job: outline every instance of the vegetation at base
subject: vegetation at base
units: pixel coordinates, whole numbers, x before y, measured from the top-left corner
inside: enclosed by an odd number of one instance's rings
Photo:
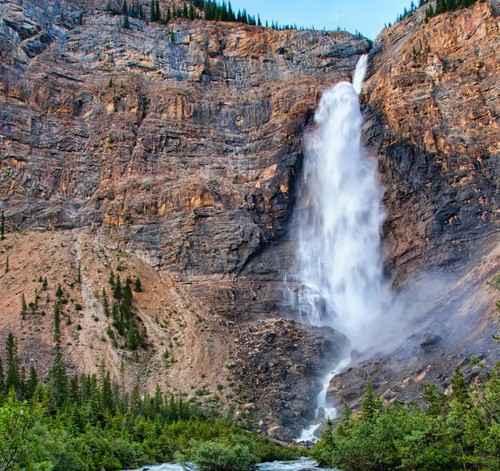
[[[276,459],[291,459],[297,456],[296,450],[281,447],[260,436],[244,430],[230,415],[223,416],[212,407],[202,406],[192,401],[164,394],[158,388],[154,394],[145,394],[136,388],[130,393],[110,380],[110,376],[102,366],[98,375],[68,375],[60,347],[60,333],[55,316],[54,327],[54,349],[53,364],[47,377],[42,383],[38,372],[31,368],[27,379],[18,359],[16,339],[11,335],[7,337],[4,354],[5,370],[0,361],[0,470],[86,471],[117,470],[180,459],[195,460],[206,470],[249,470],[252,463]],[[215,452],[211,462],[207,455],[208,449]]]
[[[227,446],[218,442],[210,441],[198,445],[193,448],[192,460],[198,467],[200,471],[245,471],[252,468],[256,463],[256,456],[250,450],[248,446],[240,444],[232,446]]]
[[[395,403],[385,406],[375,394],[371,385],[367,388],[360,412],[354,415],[347,411],[337,426],[329,425],[312,451],[312,455],[323,465],[337,467],[345,471],[414,470],[439,471],[472,470],[484,471],[500,469],[500,362],[492,372],[489,380],[485,384],[467,386],[461,373],[456,371],[452,381],[452,392],[448,397],[430,384],[424,393],[425,407],[421,408],[414,404]]]

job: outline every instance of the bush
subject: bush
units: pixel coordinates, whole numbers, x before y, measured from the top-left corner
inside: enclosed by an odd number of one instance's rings
[[[347,414],[335,429],[331,424],[324,432],[312,451],[312,455],[323,465],[340,468],[345,471],[413,470],[487,470],[500,469],[500,372],[500,363],[492,372],[490,379],[485,384],[467,386],[462,375],[457,372],[452,381],[453,391],[451,396],[445,396],[435,387],[428,387],[424,395],[427,406],[422,409],[413,404],[403,404],[395,403],[384,407],[369,386],[362,405],[362,410],[354,416]]]
[[[248,447],[244,445],[238,444],[232,446],[216,441],[201,443],[192,450],[192,461],[198,466],[200,471],[250,471],[257,462],[257,457],[251,453]]]

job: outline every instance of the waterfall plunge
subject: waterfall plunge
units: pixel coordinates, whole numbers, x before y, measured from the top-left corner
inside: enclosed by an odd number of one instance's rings
[[[366,56],[362,56],[357,66],[353,84],[345,82],[339,83],[323,94],[315,116],[316,128],[306,136],[306,154],[302,197],[306,199],[305,207],[299,216],[298,277],[301,287],[298,293],[298,306],[303,320],[313,325],[332,327],[346,334],[354,348],[362,347],[371,340],[367,331],[380,316],[387,295],[383,280],[381,241],[381,227],[383,222],[382,189],[378,179],[376,161],[369,159],[361,143],[361,131],[362,119],[358,97],[366,67]]]
[[[298,270],[299,289],[296,300],[303,321],[318,326],[330,326],[342,332],[348,337],[352,348],[363,350],[369,347],[374,341],[380,328],[379,322],[390,294],[384,285],[381,243],[381,229],[384,217],[382,202],[383,191],[378,179],[376,161],[369,158],[361,143],[362,118],[358,96],[361,90],[367,64],[367,56],[362,56],[358,62],[352,84],[347,82],[340,83],[324,93],[315,115],[316,128],[306,136],[304,174],[301,196],[304,208],[297,214],[299,231]],[[311,439],[318,426],[320,408],[328,419],[334,417],[335,409],[326,407],[326,391],[331,378],[350,362],[345,358],[325,379],[322,390],[318,398],[317,422],[302,433],[301,440]]]

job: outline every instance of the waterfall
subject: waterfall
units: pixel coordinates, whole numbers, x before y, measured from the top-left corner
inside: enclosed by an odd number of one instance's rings
[[[305,136],[305,157],[303,179],[300,196],[301,202],[296,215],[298,227],[298,289],[295,300],[303,321],[318,326],[329,326],[344,333],[348,338],[352,348],[361,349],[368,347],[377,329],[377,322],[384,310],[384,303],[388,299],[383,278],[383,262],[381,246],[381,229],[384,217],[382,202],[383,190],[378,178],[376,161],[369,158],[361,143],[362,118],[359,99],[367,64],[367,56],[362,56],[358,62],[352,83],[344,82],[339,83],[324,93],[314,117],[315,128]],[[340,370],[337,366],[326,378],[317,405],[331,417],[336,411],[326,406],[326,391],[330,379]],[[320,425],[316,423],[303,433],[302,439],[307,438]]]

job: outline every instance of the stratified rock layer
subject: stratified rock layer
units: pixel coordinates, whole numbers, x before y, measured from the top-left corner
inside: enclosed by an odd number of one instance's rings
[[[401,276],[421,269],[462,267],[482,250],[491,246],[484,242],[498,231],[497,203],[500,143],[498,121],[500,88],[498,51],[500,47],[499,21],[486,1],[470,8],[439,15],[426,21],[424,14],[425,8],[382,33],[371,55],[371,72],[365,88],[367,142],[379,156],[386,193],[387,220],[385,230],[385,240],[388,260]]]
[[[9,233],[1,255],[10,258],[11,270],[3,280],[10,291],[0,328],[4,336],[9,329],[18,332],[27,363],[38,362],[45,369],[51,357],[50,315],[37,315],[24,320],[19,317],[22,293],[28,301],[35,299],[40,288],[38,278],[46,273],[51,289],[61,282],[71,298],[66,329],[68,361],[76,368],[93,371],[103,358],[116,379],[121,379],[123,361],[127,383],[161,387],[190,394],[206,390],[226,401],[236,403],[248,387],[267,394],[273,404],[287,399],[282,389],[291,390],[295,382],[302,384],[303,398],[294,405],[293,415],[311,415],[317,388],[313,364],[325,360],[332,350],[322,346],[322,336],[290,321],[280,321],[281,352],[272,350],[261,360],[261,365],[284,357],[289,334],[298,358],[281,365],[290,372],[273,390],[263,383],[259,390],[225,366],[237,355],[242,368],[251,363],[243,342],[258,343],[261,331],[252,325],[257,319],[277,317],[283,310],[283,271],[289,266],[292,252],[282,241],[294,202],[294,184],[301,165],[303,131],[323,89],[334,81],[349,80],[358,57],[369,50],[369,42],[347,33],[278,31],[232,23],[178,20],[166,26],[130,18],[130,29],[124,29],[122,17],[94,8],[91,2],[43,1],[5,1],[0,12],[0,197]],[[112,271],[133,278],[136,271],[144,280],[145,294],[136,296],[138,315],[147,335],[148,348],[137,355],[123,349],[109,334],[112,321],[103,314],[102,288],[110,295],[107,279]],[[255,414],[265,428],[272,422],[278,434],[289,417],[256,402]],[[39,310],[51,314],[51,301],[39,302]],[[83,273],[84,284],[75,283],[75,267]],[[23,262],[24,251],[32,253],[33,264]],[[42,231],[15,237],[12,231]]]
[[[384,230],[387,267],[407,303],[400,311],[400,334],[392,349],[379,354],[367,353],[354,359],[350,368],[332,381],[329,394],[332,399],[356,407],[367,380],[372,380],[377,390],[387,401],[417,399],[425,384],[431,382],[446,389],[455,368],[463,368],[469,377],[478,357],[487,368],[500,358],[500,347],[492,338],[498,328],[498,312],[494,303],[500,295],[492,282],[500,273],[500,260],[498,231],[499,159],[500,142],[498,125],[500,86],[499,56],[500,44],[499,20],[486,1],[471,8],[439,15],[426,21],[423,9],[382,33],[370,54],[371,66],[364,93],[366,143],[378,158],[385,187],[386,220]],[[412,317],[416,312],[420,320],[416,332]],[[413,298],[405,295],[413,290],[419,294]]]

